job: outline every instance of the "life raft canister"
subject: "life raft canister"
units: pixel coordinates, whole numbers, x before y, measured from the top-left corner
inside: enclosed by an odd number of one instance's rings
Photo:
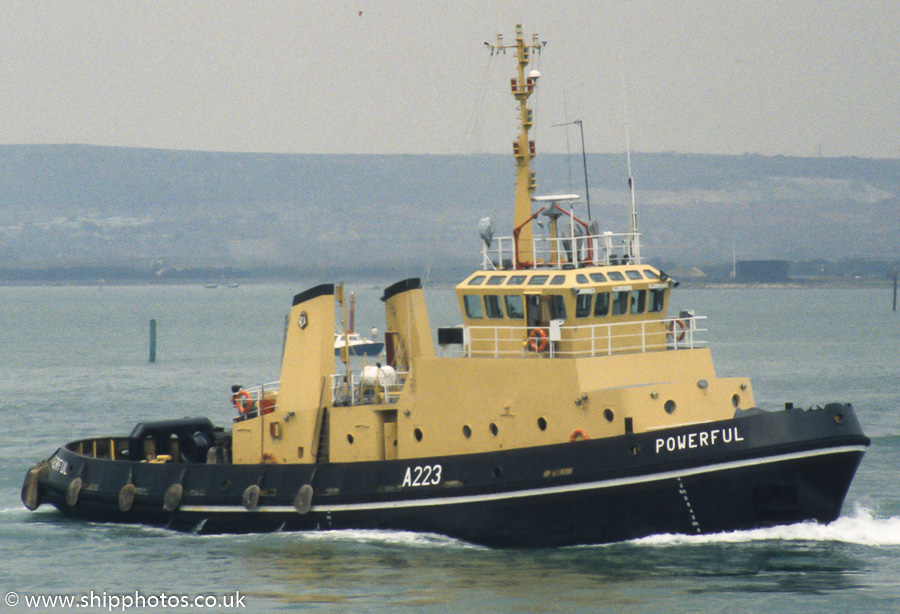
[[[547,335],[542,328],[534,328],[528,338],[528,347],[533,351],[538,352],[542,352],[546,350],[549,344]]]

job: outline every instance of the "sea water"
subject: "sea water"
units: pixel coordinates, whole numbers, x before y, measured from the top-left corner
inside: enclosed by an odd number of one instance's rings
[[[719,376],[751,376],[757,405],[774,410],[789,402],[805,407],[836,401],[852,402],[872,442],[838,520],[826,526],[813,523],[708,536],[657,535],[626,543],[532,551],[491,550],[437,535],[368,531],[201,536],[133,525],[108,525],[67,519],[46,505],[31,513],[20,504],[19,493],[26,470],[68,440],[91,436],[128,434],[137,421],[201,415],[226,426],[235,412],[229,400],[231,384],[253,385],[277,379],[287,310],[294,294],[318,282],[289,285],[249,285],[236,288],[175,286],[0,288],[0,381],[2,385],[0,452],[0,611],[74,611],[62,606],[27,607],[26,597],[68,596],[80,599],[78,611],[182,612],[187,611],[310,612],[616,612],[897,611],[900,603],[900,495],[896,477],[900,459],[900,314],[891,313],[890,289],[677,289],[670,314],[686,308],[708,317],[706,333]],[[383,304],[377,300],[386,284],[355,286],[358,331],[384,327]],[[426,292],[432,328],[459,323],[453,290],[429,287]],[[149,319],[158,321],[157,362],[149,363]],[[199,597],[222,607],[183,607]]]

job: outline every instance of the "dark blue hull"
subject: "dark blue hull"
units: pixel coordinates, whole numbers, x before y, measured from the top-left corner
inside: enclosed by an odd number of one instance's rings
[[[868,444],[849,405],[831,404],[824,409],[750,413],[732,420],[631,435],[509,451],[407,460],[309,465],[244,465],[189,463],[152,464],[89,458],[61,448],[51,459],[40,480],[40,501],[53,504],[67,515],[99,521],[142,523],[205,533],[258,532],[282,530],[381,529],[440,533],[474,543],[500,547],[545,547],[612,542],[661,533],[702,534],[808,521],[829,522],[838,517],[849,486]],[[124,512],[120,494],[127,484],[133,484],[133,504]],[[181,497],[166,510],[166,494],[176,485]],[[70,484],[79,477],[82,485],[73,504]],[[258,500],[248,501],[248,493],[258,488]],[[301,488],[311,499],[304,503]]]

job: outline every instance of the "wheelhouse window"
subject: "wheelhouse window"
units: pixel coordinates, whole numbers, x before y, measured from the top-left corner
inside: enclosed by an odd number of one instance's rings
[[[605,276],[601,273],[590,273],[590,278],[595,282],[602,283],[607,281]]]
[[[583,318],[591,315],[592,300],[594,295],[590,293],[579,293],[576,297],[576,318]]]
[[[665,299],[665,288],[659,288],[657,289],[651,289],[649,296],[649,313],[658,313],[663,311]]]
[[[631,293],[631,314],[643,314],[646,306],[646,290],[633,290]]]
[[[493,275],[488,280],[487,285],[502,285],[506,277],[501,275]]]
[[[565,275],[555,275],[552,279],[550,283],[550,285],[563,285],[565,282]]]
[[[504,317],[503,311],[501,305],[500,297],[497,295],[484,295],[484,302],[485,312],[488,318],[492,318],[496,319]]]
[[[594,312],[594,316],[606,316],[609,314],[610,302],[610,294],[606,292],[598,293],[596,298]]]
[[[612,281],[624,281],[624,277],[622,273],[617,271],[612,271],[608,273],[609,279]]]
[[[525,275],[513,275],[508,278],[507,285],[521,285],[525,283],[526,277]]]
[[[560,295],[550,295],[550,319],[566,319],[566,313],[564,297]]]
[[[612,301],[612,315],[622,315],[627,314],[630,291],[626,290],[613,292]]]
[[[541,296],[536,294],[530,294],[525,297],[526,305],[526,324],[530,327],[539,326],[542,320],[546,320],[547,319],[542,312]]]
[[[528,285],[542,285],[547,282],[549,275],[534,275],[528,280]]]
[[[479,285],[483,283],[486,277],[484,275],[481,275],[474,277],[470,280],[468,285]]]
[[[576,274],[576,279],[577,283],[584,284],[590,283],[589,282],[586,276],[582,274],[578,274],[577,276]]]
[[[658,279],[659,277],[658,273],[654,272],[655,271],[649,269],[645,269],[643,272],[645,276],[649,279],[654,280]]]
[[[477,295],[464,295],[464,304],[467,317],[471,319],[479,319],[483,317],[482,307],[480,297]]]
[[[522,297],[519,295],[506,295],[504,298],[506,309],[507,317],[513,319],[520,319],[524,318],[524,309]]]

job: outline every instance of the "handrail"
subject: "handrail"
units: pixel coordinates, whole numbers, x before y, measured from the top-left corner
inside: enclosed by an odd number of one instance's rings
[[[271,382],[262,384],[248,388],[244,388],[243,390],[250,394],[251,400],[254,402],[258,402],[268,394],[268,393],[277,394],[280,385],[280,381]]]
[[[706,342],[697,335],[708,330],[699,326],[700,320],[706,320],[706,316],[681,316],[658,319],[587,325],[560,326],[558,335],[552,327],[504,326],[469,326],[464,329],[463,354],[467,357],[515,357],[539,354],[552,358],[557,357],[577,358],[629,353],[642,353],[650,351],[692,349],[705,346]],[[549,340],[545,351],[536,351],[528,346],[528,336],[536,329],[540,329]]]
[[[348,381],[346,373],[335,374],[331,376],[332,405],[356,405],[382,403],[388,404],[397,402],[408,375],[407,372],[395,371],[388,377],[377,376],[374,383],[361,372],[350,372]]]
[[[386,376],[376,376],[374,383],[361,372],[351,372],[349,382],[346,373],[336,373],[331,375],[331,403],[335,405],[356,405],[377,403],[393,403],[397,402],[408,375],[407,372],[396,371]],[[271,406],[274,407],[280,380],[264,384],[242,389],[249,394],[252,409],[247,415],[254,415],[264,400],[271,400]],[[268,409],[269,405],[263,405],[264,409]]]
[[[528,263],[521,263],[525,268],[542,267],[555,269],[570,268],[574,266],[605,266],[630,262],[629,246],[637,234],[606,232],[596,235],[557,238],[543,237],[533,237],[532,242],[532,251],[535,261]],[[515,249],[516,243],[515,237],[495,237],[492,243],[492,247],[482,244],[482,268],[486,270],[509,269],[517,268]]]

